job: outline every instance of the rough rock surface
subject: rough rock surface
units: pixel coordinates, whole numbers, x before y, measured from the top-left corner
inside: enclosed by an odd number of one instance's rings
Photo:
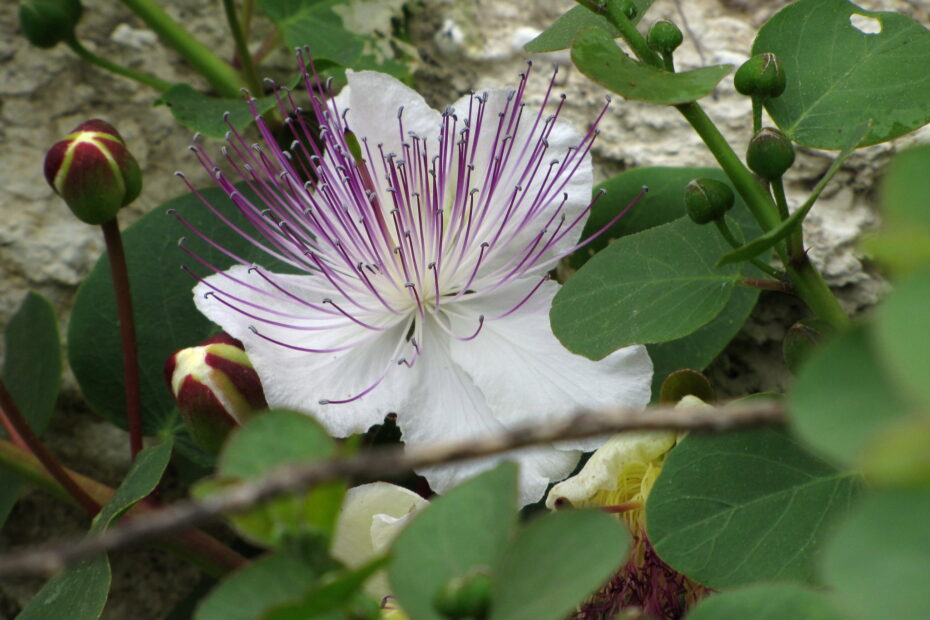
[[[181,167],[199,184],[204,178],[185,149],[191,132],[177,125],[165,107],[153,107],[154,91],[80,62],[64,46],[42,51],[28,46],[19,32],[13,2],[0,11],[0,140],[4,145],[0,179],[0,326],[5,323],[30,288],[50,297],[64,323],[78,284],[103,250],[99,231],[76,222],[42,177],[42,160],[46,149],[80,121],[99,116],[117,125],[143,169],[146,186],[140,199],[121,215],[124,226],[184,189],[172,173]],[[519,47],[571,5],[570,0],[425,0],[413,3],[410,32],[423,60],[416,80],[434,105],[449,103],[468,90],[511,83],[526,64]],[[856,313],[874,304],[886,285],[856,250],[856,238],[877,224],[873,182],[897,145],[881,145],[860,151],[849,161],[807,221],[806,233],[811,253],[847,309]],[[709,165],[713,159],[674,109],[652,107],[615,99],[601,127],[602,135],[593,152],[601,179],[629,167],[644,165]],[[676,55],[680,67],[687,68],[702,62],[739,64],[748,55],[754,30],[786,1],[752,2],[741,0],[657,0],[648,19],[667,17],[686,25],[699,37],[700,49],[688,40]],[[749,325],[711,371],[724,394],[782,388],[789,378],[780,361],[779,344],[787,326],[803,314],[799,305],[775,294],[764,296]],[[95,52],[165,79],[203,86],[173,53],[162,48],[151,33],[116,0],[88,0],[78,36]],[[113,596],[104,618],[162,618],[196,581],[196,571],[160,552],[140,552],[115,559]],[[60,409],[49,432],[49,442],[67,465],[113,483],[127,467],[124,436],[80,408],[76,386],[68,379]],[[51,534],[77,533],[87,526],[78,511],[62,507],[38,493],[31,493],[0,535],[0,548],[40,541]],[[540,58],[534,70],[546,74],[550,62],[560,64],[559,88],[568,94],[567,115],[582,126],[602,106],[605,92],[572,69],[564,53]],[[218,6],[213,0],[170,0],[166,9],[212,48],[231,55],[232,44]],[[739,151],[749,138],[747,101],[736,95],[729,77],[706,103],[708,112]],[[830,163],[829,154],[804,149],[790,176],[789,198],[795,205]],[[0,615],[13,615],[40,585],[35,579],[0,582]],[[930,0],[861,0],[866,9],[899,10],[927,25]],[[540,99],[544,79],[531,84],[529,100]],[[288,62],[286,53],[272,58],[272,67]]]

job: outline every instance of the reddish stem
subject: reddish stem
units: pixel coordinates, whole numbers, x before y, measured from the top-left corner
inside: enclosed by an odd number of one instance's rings
[[[103,233],[108,253],[118,312],[123,358],[125,393],[131,454],[133,461],[143,447],[139,373],[135,325],[126,260],[117,218],[115,217],[102,225]]]
[[[32,454],[36,457],[49,473],[74,499],[90,516],[96,515],[100,509],[100,505],[95,501],[71,478],[32,430],[13,399],[2,380],[0,380],[0,407],[5,427],[9,425],[21,439]]]
[[[14,445],[23,450],[28,451],[29,447],[6,415],[2,407],[0,407],[0,422],[8,436]]]

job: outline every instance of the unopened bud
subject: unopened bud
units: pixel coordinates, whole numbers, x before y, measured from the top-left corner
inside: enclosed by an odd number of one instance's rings
[[[772,128],[763,128],[752,139],[747,150],[746,163],[751,170],[761,177],[769,181],[778,180],[791,167],[795,159],[795,149],[790,140],[779,130]]]
[[[42,48],[51,48],[59,43],[73,38],[75,29],[82,14],[83,8],[79,0],[26,0],[20,3],[19,10],[20,25],[23,33],[32,45]]]
[[[635,20],[639,14],[639,10],[635,3],[631,0],[620,0],[620,8],[626,17],[631,20]]]
[[[708,178],[699,178],[692,181],[685,187],[684,198],[687,215],[696,223],[703,225],[722,218],[735,202],[735,196],[729,185],[719,180]]]
[[[802,365],[811,355],[824,338],[832,334],[834,330],[826,321],[814,318],[807,318],[799,321],[792,325],[787,332],[783,341],[783,355],[786,365],[791,372],[796,374]]]
[[[259,377],[253,368],[240,342],[224,333],[209,339],[200,345],[180,350],[171,356],[165,364],[165,378],[178,406],[190,435],[201,448],[212,453],[218,452],[226,436],[231,429],[241,424],[256,411],[267,408]]]
[[[786,77],[779,59],[774,53],[763,53],[754,56],[741,65],[734,76],[734,85],[737,91],[744,95],[758,97],[766,99],[779,97],[784,91],[786,86]]]
[[[119,210],[133,201],[141,193],[142,181],[140,168],[116,129],[105,121],[94,119],[80,124],[63,140],[53,145],[46,155],[44,168],[46,179],[52,187],[65,201],[77,218],[86,223],[97,225],[105,223],[114,218]]]
[[[683,35],[680,29],[673,22],[666,20],[658,20],[649,30],[647,36],[647,44],[654,50],[663,54],[670,54],[681,45],[683,39]]]
[[[453,619],[470,619],[481,620],[486,618],[490,609],[491,581],[489,574],[483,570],[474,570],[464,576],[450,579],[434,594],[433,603],[435,609],[446,618]]]

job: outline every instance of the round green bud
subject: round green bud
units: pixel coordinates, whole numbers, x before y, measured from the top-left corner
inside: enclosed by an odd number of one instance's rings
[[[453,620],[460,619],[466,619],[481,620],[487,617],[490,610],[491,580],[489,574],[484,570],[474,570],[463,576],[450,579],[435,594],[433,598],[433,605],[436,610],[445,617]]]
[[[649,30],[647,36],[647,44],[654,50],[662,54],[670,54],[679,47],[683,40],[683,36],[681,31],[673,22],[666,20],[658,20]]]
[[[691,181],[686,187],[684,193],[685,205],[687,214],[695,223],[703,225],[723,217],[728,210],[732,207],[735,201],[735,196],[729,185],[716,179],[700,178]]]
[[[763,128],[752,138],[747,149],[746,162],[751,170],[764,179],[771,181],[779,179],[791,166],[795,159],[795,149],[790,140],[779,130],[772,128]]]
[[[42,48],[52,48],[60,42],[73,38],[75,29],[83,11],[80,0],[26,0],[20,3],[19,10],[20,25],[23,33],[32,45]]]
[[[744,95],[767,99],[779,97],[784,91],[786,86],[786,78],[780,61],[777,55],[768,52],[753,56],[739,67],[734,77],[734,84],[737,91]]]
[[[132,202],[141,193],[142,181],[140,168],[116,129],[105,121],[94,119],[80,124],[63,140],[53,145],[46,155],[44,170],[47,181],[65,201],[76,217],[88,224],[99,225],[111,220],[121,208]]]

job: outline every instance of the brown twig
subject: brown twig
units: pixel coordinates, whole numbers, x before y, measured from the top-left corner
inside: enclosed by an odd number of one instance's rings
[[[755,401],[733,407],[677,410],[672,407],[655,407],[644,411],[616,410],[583,413],[573,417],[515,429],[496,435],[468,441],[438,443],[404,450],[396,447],[375,449],[350,456],[304,465],[282,467],[261,478],[244,483],[199,502],[181,502],[121,524],[95,536],[0,555],[0,576],[15,574],[50,574],[77,560],[113,549],[126,547],[202,525],[223,515],[239,513],[278,496],[304,490],[318,483],[339,478],[349,478],[361,482],[381,479],[392,474],[465,459],[492,455],[522,447],[567,439],[575,439],[634,429],[660,429],[720,431],[741,427],[780,423],[784,418],[783,406],[775,401]]]

